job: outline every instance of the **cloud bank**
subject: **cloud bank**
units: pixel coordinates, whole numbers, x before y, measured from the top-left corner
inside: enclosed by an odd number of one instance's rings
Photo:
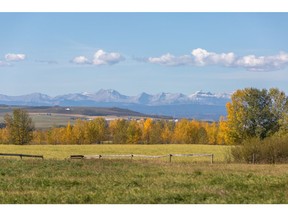
[[[111,65],[116,64],[120,62],[125,60],[125,59],[120,53],[112,52],[109,53],[104,51],[105,50],[99,49],[101,50],[97,50],[94,55],[92,60],[89,60],[87,57],[83,56],[78,56],[73,59],[72,62],[76,64],[90,64],[99,66],[102,65]]]
[[[225,53],[220,53],[210,52],[206,50],[201,48],[197,48],[192,51],[190,55],[175,56],[169,53],[163,55],[159,57],[151,57],[147,58],[146,62],[168,66],[179,66],[183,65],[198,66],[207,66],[211,65],[227,67],[234,67],[243,68],[249,71],[270,71],[279,70],[285,68],[288,64],[288,53],[282,52],[276,55],[270,56],[260,56],[250,55],[237,57],[233,52]]]
[[[137,61],[148,62],[148,63],[161,65],[168,66],[191,66],[195,67],[214,66],[226,67],[235,68],[242,68],[248,71],[260,72],[280,70],[288,67],[288,53],[284,52],[280,52],[276,55],[260,56],[253,55],[237,56],[234,52],[221,53],[211,52],[201,48],[198,48],[191,51],[191,53],[187,55],[175,56],[169,53],[163,55],[159,57],[151,57],[143,59],[139,59],[133,58]],[[124,56],[119,53],[115,52],[106,52],[102,49],[98,49],[90,59],[83,55],[74,57],[71,61],[72,63],[80,65],[94,65],[98,66],[105,65],[113,65],[125,60]],[[9,54],[5,54],[3,60],[0,59],[0,67],[13,66],[15,62],[23,61],[27,58],[25,54],[8,53]],[[57,64],[57,61],[52,61],[36,60],[36,62],[52,64]]]

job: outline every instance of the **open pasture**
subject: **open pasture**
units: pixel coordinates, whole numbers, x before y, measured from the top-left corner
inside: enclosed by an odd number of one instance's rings
[[[188,204],[205,203],[288,203],[288,164],[278,165],[225,164],[225,153],[229,147],[225,146],[197,145],[58,145],[28,145],[24,146],[6,145],[0,145],[1,153],[43,154],[45,159],[26,159],[0,157],[0,203],[90,203],[96,204],[101,203],[114,204],[125,203],[129,204],[160,203],[167,203],[171,204],[182,203]],[[215,164],[210,164],[209,158],[174,158],[170,164],[166,159],[147,159],[143,160],[119,159],[75,160],[66,160],[71,154],[132,154],[139,154],[154,155],[174,153],[213,153],[215,157]]]
[[[147,160],[143,161],[134,161],[122,159],[108,160],[60,160],[24,160],[0,159],[0,203],[60,203],[107,204],[154,204],[167,203],[171,204],[182,203],[188,204],[205,203],[209,204],[222,203],[288,203],[288,165],[261,165],[217,164],[171,163]]]
[[[115,144],[102,144],[98,145],[21,145],[23,146],[15,145],[0,145],[0,153],[17,153],[30,154],[43,155],[45,159],[66,159],[70,157],[70,155],[100,155],[98,154],[115,155],[135,154],[144,155],[157,155],[180,154],[186,154],[190,153],[201,154],[203,153],[208,154],[214,154],[214,162],[224,162],[227,152],[230,148],[230,146],[202,145],[181,144],[157,145],[145,145],[135,144],[137,145],[123,144],[119,145]],[[206,157],[196,158],[198,157],[188,158],[178,158],[173,158],[173,161],[178,160],[199,161],[205,161],[210,162],[210,159]],[[159,160],[164,161],[169,159],[164,158],[162,159],[151,159],[154,160]]]

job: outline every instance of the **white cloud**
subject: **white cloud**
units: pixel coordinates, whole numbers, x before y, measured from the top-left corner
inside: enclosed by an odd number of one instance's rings
[[[8,61],[21,61],[25,60],[26,56],[25,54],[17,54],[9,53],[5,55],[5,60]]]
[[[151,63],[164,65],[171,66],[176,66],[189,64],[194,60],[191,57],[191,56],[186,55],[178,57],[176,57],[170,54],[170,53],[166,53],[168,54],[162,55],[163,56],[153,58],[153,57],[148,58],[147,61]]]
[[[271,56],[260,56],[258,57],[254,55],[250,55],[244,56],[238,59],[235,63],[235,65],[239,67],[243,67],[250,71],[272,71],[282,69],[288,66],[288,54],[283,52],[281,52],[277,55]]]
[[[222,53],[218,54],[213,52],[209,52],[205,49],[197,48],[197,49],[192,50],[191,55],[184,55],[177,57],[169,53],[166,54],[159,57],[151,57],[146,60],[151,63],[164,65],[171,66],[189,65],[196,66],[217,65],[231,66],[235,60],[236,57],[234,53],[230,52],[231,53]]]
[[[147,62],[155,64],[159,64],[169,66],[178,66],[182,65],[201,66],[205,66],[212,65],[228,67],[240,67],[244,68],[249,71],[270,71],[282,69],[288,66],[288,54],[284,52],[280,52],[278,55],[270,56],[260,56],[258,57],[254,55],[249,55],[238,57],[232,52],[224,53],[220,53],[210,52],[206,50],[201,48],[196,49],[192,50],[191,55],[184,55],[178,57],[168,53],[159,57],[151,57],[147,59]]]
[[[73,63],[80,64],[90,64],[91,62],[84,56],[77,56],[79,57],[75,57],[72,61]]]
[[[198,65],[218,65],[231,66],[235,60],[236,57],[234,53],[232,52],[226,53],[222,53],[218,54],[213,52],[208,52],[207,50],[199,48],[195,49],[190,53],[193,55],[195,63]]]
[[[86,57],[85,56],[81,56],[75,57],[72,61],[73,63],[80,64],[84,64],[103,65],[112,65],[120,62],[121,61],[125,60],[125,58],[119,53],[114,52],[108,53],[101,49],[97,51],[96,51],[94,55],[92,60],[90,60]]]
[[[92,63],[95,65],[110,65],[118,63],[121,61],[125,60],[125,59],[120,53],[110,52],[112,53],[107,53],[104,51],[100,49],[94,55],[94,57]]]

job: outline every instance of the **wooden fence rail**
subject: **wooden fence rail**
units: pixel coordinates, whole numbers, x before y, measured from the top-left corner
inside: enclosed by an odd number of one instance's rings
[[[111,158],[130,158],[132,159],[136,157],[141,158],[162,158],[169,157],[169,162],[172,162],[172,157],[210,157],[211,159],[211,164],[213,164],[214,160],[214,154],[177,154],[159,155],[140,155],[136,154],[120,155],[105,155],[101,154],[103,155],[72,155],[71,154],[70,159],[92,159]]]
[[[29,157],[36,158],[40,158],[44,159],[44,156],[42,155],[33,155],[23,154],[9,153],[0,153],[0,156],[13,156],[20,157],[22,160],[22,157]]]

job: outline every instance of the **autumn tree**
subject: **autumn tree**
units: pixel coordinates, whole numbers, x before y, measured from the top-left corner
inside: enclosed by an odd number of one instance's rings
[[[175,128],[173,136],[173,142],[176,143],[181,143],[190,144],[195,143],[193,139],[195,138],[195,129],[193,125],[195,123],[191,124],[191,123],[189,120],[185,119],[181,119],[178,123],[177,121]]]
[[[218,127],[216,123],[217,122],[212,122],[214,123],[209,123],[211,124],[207,123],[206,125],[206,129],[207,133],[208,141],[209,144],[217,144],[217,143]]]
[[[66,127],[65,134],[63,134],[63,144],[66,143],[64,144],[69,144],[73,143],[73,135],[72,137],[73,133],[73,128],[69,121]]]
[[[71,143],[78,144],[85,144],[85,132],[86,122],[80,119],[77,119],[73,127],[73,142]]]
[[[8,132],[7,128],[1,128],[0,131],[0,142],[1,144],[5,144],[9,143],[9,130]]]
[[[162,143],[167,144],[172,143],[173,132],[174,130],[175,125],[173,121],[163,121],[163,126],[161,134]]]
[[[20,145],[26,144],[30,142],[33,138],[33,135],[34,125],[31,118],[26,110],[20,109],[14,109],[13,112],[12,116],[8,114],[6,114],[4,119],[8,131],[9,137],[9,141],[12,143]]]
[[[123,119],[117,119],[112,121],[111,120],[109,127],[111,134],[112,138],[112,142],[114,143],[121,144],[125,144],[127,141],[127,129],[129,125],[129,122],[127,120]]]
[[[33,131],[33,138],[32,143],[35,144],[47,144],[47,132],[44,130],[37,130]]]
[[[151,132],[153,121],[151,118],[148,118],[144,121],[143,126],[143,130],[142,135],[143,133],[143,139],[144,143],[150,143],[151,136]]]
[[[162,121],[160,121],[156,120],[158,121],[153,121],[151,125],[151,128],[149,138],[149,143],[152,144],[161,144],[163,143],[161,135],[164,127]]]
[[[62,127],[56,128],[58,127],[54,127],[50,129],[47,132],[47,140],[48,144],[65,144],[66,142],[66,127]]]
[[[87,123],[86,126],[85,130],[86,134],[85,134],[87,142],[90,144],[95,143],[100,143],[106,139],[108,128],[108,126],[105,119],[103,118],[95,118]]]
[[[202,124],[201,122],[200,127],[198,131],[198,136],[199,138],[198,143],[201,144],[208,144],[209,142],[209,140],[207,132],[203,123]]]
[[[221,116],[219,120],[218,127],[217,140],[217,144],[230,144],[230,141],[228,135],[228,131],[229,129],[227,125],[227,122],[223,116]]]
[[[199,143],[200,136],[199,131],[200,133],[200,122],[195,120],[191,120],[193,121],[190,121],[189,125],[189,129],[190,143]]]
[[[139,124],[136,120],[132,120],[128,122],[130,123],[129,124],[127,128],[127,143],[134,144],[140,143],[141,141],[142,135],[142,131]]]

